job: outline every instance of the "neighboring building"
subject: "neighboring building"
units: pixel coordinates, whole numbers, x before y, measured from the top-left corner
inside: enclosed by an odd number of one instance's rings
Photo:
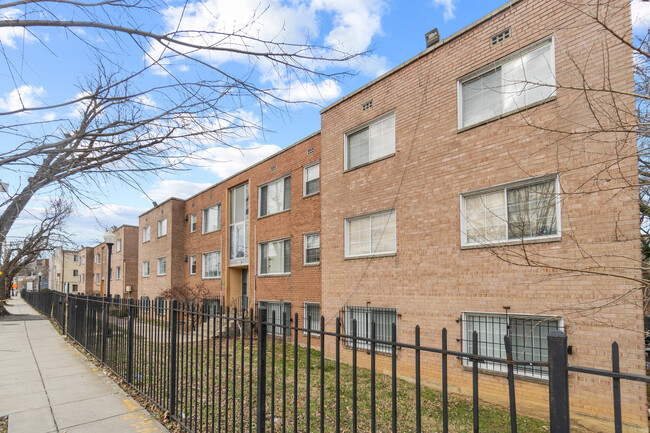
[[[30,263],[20,272],[16,275],[14,281],[17,286],[16,290],[21,290],[25,289],[29,291],[37,291],[48,288],[49,268],[49,259],[39,259]]]
[[[115,230],[116,240],[112,248],[111,265],[111,295],[118,295],[124,298],[137,298],[138,272],[138,226],[124,225]]]
[[[49,259],[49,289],[65,293],[78,293],[80,285],[79,282],[79,256],[77,251],[64,250],[60,246]]]
[[[182,270],[184,266],[183,258],[184,232],[184,201],[176,198],[171,198],[143,214],[139,218],[138,250],[138,297],[148,296],[151,300],[159,296],[162,292],[173,287],[181,287],[184,283]]]
[[[322,110],[322,301],[327,322],[338,316],[349,333],[352,320],[357,319],[361,336],[369,335],[368,321],[377,321],[377,335],[389,339],[393,322],[397,325],[397,341],[413,343],[415,325],[421,325],[423,345],[441,347],[441,328],[448,328],[450,349],[471,351],[471,334],[478,331],[480,354],[505,357],[503,338],[509,328],[519,359],[546,361],[546,337],[553,328],[567,332],[571,364],[611,369],[611,343],[616,340],[622,348],[621,371],[645,375],[641,298],[635,281],[641,276],[640,266],[638,192],[627,186],[637,184],[636,158],[611,159],[618,155],[636,155],[633,137],[613,143],[603,136],[555,134],[546,129],[597,127],[584,97],[554,85],[584,86],[576,65],[603,63],[588,72],[590,79],[603,80],[605,68],[613,68],[608,83],[624,94],[634,94],[632,51],[582,14],[560,2],[515,0]],[[610,380],[570,373],[572,418],[594,430],[608,429],[613,415]],[[544,415],[549,400],[544,369],[520,368],[516,403],[521,412]],[[647,431],[646,386],[627,383],[623,398],[623,420],[630,431]],[[494,403],[508,405],[508,390],[504,370],[495,365],[481,365],[480,396]],[[616,35],[630,35],[629,1],[607,2],[607,20]],[[457,393],[472,394],[472,375],[467,364],[455,359],[449,363],[449,377]],[[590,269],[597,262],[598,269],[614,269],[625,278],[562,272],[573,267]],[[430,357],[422,380],[440,382],[441,359]],[[413,351],[398,353],[398,374],[412,377]],[[631,301],[579,314],[580,305],[598,305],[619,296]],[[390,370],[390,357],[377,357],[378,368]],[[621,95],[623,106],[634,107],[634,100]],[[362,346],[359,363],[368,362]],[[343,350],[342,357],[351,359],[351,350]],[[542,86],[521,84],[526,79]],[[615,165],[615,173],[605,168]]]
[[[77,252],[78,256],[78,273],[79,293],[81,294],[92,295],[94,291],[93,288],[94,283],[93,278],[94,278],[93,271],[93,264],[94,256],[93,258],[94,249],[90,247],[83,247]]]

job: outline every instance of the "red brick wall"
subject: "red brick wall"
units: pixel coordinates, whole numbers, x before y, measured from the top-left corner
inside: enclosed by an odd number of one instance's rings
[[[462,132],[458,131],[457,79],[544,37],[554,34],[557,82],[566,85],[582,85],[574,64],[587,65],[587,78],[598,84],[607,66],[614,86],[624,91],[633,92],[632,53],[576,11],[557,1],[521,1],[421,58],[322,113],[322,306],[330,330],[343,305],[394,307],[398,310],[398,341],[413,342],[415,324],[422,325],[422,344],[440,347],[441,328],[448,328],[451,348],[460,349],[461,327],[457,320],[467,311],[503,313],[506,304],[512,313],[562,315],[573,353],[569,363],[609,369],[611,342],[617,340],[625,354],[623,370],[644,375],[643,324],[638,291],[627,296],[627,302],[602,310],[578,311],[584,305],[596,305],[635,288],[627,279],[562,272],[563,267],[595,265],[584,256],[597,257],[600,265],[630,278],[639,277],[638,191],[633,188],[615,191],[622,186],[637,183],[633,141],[625,138],[613,144],[608,136],[562,136],[531,125],[570,130],[596,125],[581,94],[560,88],[554,101]],[[536,244],[525,247],[461,249],[459,194],[481,188],[558,172],[563,195],[561,205],[562,240]],[[384,258],[344,259],[344,218],[394,207],[397,215],[397,254]],[[396,155],[344,173],[344,133],[349,130],[393,109],[396,116]],[[611,382],[573,373],[570,380],[573,415],[595,430],[606,429],[612,416]],[[627,383],[624,392],[624,420],[631,426],[647,431],[645,387]],[[518,409],[539,415],[547,414],[547,386],[521,380],[518,386]],[[507,405],[506,380],[498,376],[481,374],[481,397]],[[630,34],[629,2],[609,1],[612,27],[622,34]],[[456,361],[451,363],[450,379],[456,392],[471,394],[471,375]],[[516,266],[503,260],[504,255],[525,252],[557,269]],[[440,378],[439,358],[427,359],[426,379],[435,384]],[[399,353],[400,372],[411,377],[413,359],[409,353]],[[509,27],[512,37],[490,48],[489,37]],[[362,112],[361,104],[372,99],[374,107]],[[619,100],[633,108],[633,100]]]

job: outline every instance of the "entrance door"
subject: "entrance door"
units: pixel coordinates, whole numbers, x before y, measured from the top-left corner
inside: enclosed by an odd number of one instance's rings
[[[241,306],[242,310],[248,310],[248,269],[242,269],[241,280]]]

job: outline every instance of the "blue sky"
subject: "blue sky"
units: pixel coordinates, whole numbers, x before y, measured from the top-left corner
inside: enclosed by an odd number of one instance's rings
[[[317,44],[327,44],[355,51],[372,50],[368,56],[348,66],[358,74],[334,83],[297,84],[289,89],[292,97],[312,99],[317,105],[296,104],[279,111],[258,111],[253,107],[241,107],[241,114],[253,122],[263,120],[266,132],[233,139],[233,144],[245,150],[216,146],[205,152],[203,161],[190,170],[141,179],[141,191],[111,180],[99,182],[91,191],[96,202],[79,203],[75,215],[68,224],[77,244],[90,246],[98,243],[106,226],[138,223],[137,216],[151,207],[151,200],[161,202],[172,196],[185,198],[320,129],[320,109],[419,53],[425,48],[425,33],[437,27],[443,39],[504,4],[504,0],[326,0],[288,0],[280,1],[258,0],[189,0],[183,12],[183,2],[172,0],[161,4],[160,13],[136,16],[163,29],[177,24],[181,10],[186,28],[236,25],[247,21],[257,13],[258,32],[282,33],[288,41],[300,43],[306,38]],[[47,104],[71,98],[79,92],[79,85],[94,68],[95,54],[80,40],[85,38],[110,49],[112,41],[97,40],[102,35],[89,31],[70,32],[51,28],[34,30],[32,34],[0,28],[0,47],[16,68],[10,72],[6,63],[0,63],[0,113],[24,104]],[[38,193],[10,235],[21,236],[37,222],[52,191],[45,190]],[[636,18],[636,29],[647,29],[650,21],[650,3],[633,0],[633,14]],[[20,187],[29,174],[0,170],[0,180],[10,183],[10,191]],[[24,115],[24,119],[43,120],[72,115],[69,108],[65,111],[53,111]],[[120,56],[121,63],[143,63],[142,52],[134,51],[133,55]],[[246,68],[241,62],[210,59],[221,63],[224,68]],[[202,2],[216,12],[212,18],[200,12]],[[0,9],[0,20],[23,11]],[[16,145],[0,138],[0,147]],[[262,73],[254,76],[255,80],[269,80]]]

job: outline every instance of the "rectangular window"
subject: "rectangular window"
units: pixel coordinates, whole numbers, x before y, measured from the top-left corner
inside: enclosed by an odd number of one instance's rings
[[[356,319],[356,336],[360,338],[372,338],[372,325],[374,322],[375,330],[375,339],[383,342],[375,344],[376,350],[380,352],[391,352],[391,346],[389,343],[392,341],[392,325],[397,323],[397,310],[394,308],[370,307],[352,306],[345,306],[344,313],[344,318],[345,334],[348,336],[354,336],[354,325]],[[362,349],[371,349],[370,342],[363,340],[357,340],[357,348]],[[353,338],[346,338],[346,345],[350,347],[353,345]],[[394,339],[397,340],[396,334]]]
[[[162,257],[157,259],[157,275],[160,276],[166,275],[166,257]]]
[[[78,285],[76,284],[72,284],[72,290],[73,292],[77,292],[78,290]]]
[[[167,305],[167,300],[161,297],[156,297],[154,301],[154,306],[156,314],[160,315],[164,315],[166,311]]]
[[[100,284],[100,275],[101,274],[97,273],[95,275],[95,284],[98,285]]]
[[[101,264],[101,256],[98,252],[95,256],[95,264]]]
[[[142,229],[142,242],[145,243],[150,241],[150,226],[147,226]]]
[[[277,326],[267,326],[267,332],[270,336],[275,329],[275,336],[282,336],[283,329],[282,325],[289,327],[291,322],[291,302],[273,301],[258,301],[258,307],[267,309],[267,323]],[[290,329],[286,328],[284,331],[289,338],[291,335]]]
[[[287,274],[290,273],[290,261],[291,257],[290,252],[290,242],[289,238],[284,240],[274,241],[272,242],[260,243],[260,264],[259,275]]]
[[[392,113],[388,115],[372,121],[345,134],[345,169],[350,169],[395,153],[395,115]]]
[[[346,249],[345,253],[346,257],[350,257],[394,253],[396,252],[396,220],[395,209],[380,212],[374,214],[350,218],[346,219],[345,225],[346,231]]]
[[[190,255],[189,258],[189,271],[190,275],[195,275],[196,273],[196,255]]]
[[[219,278],[221,275],[221,256],[220,251],[211,252],[202,254],[202,278],[206,279],[215,278]]]
[[[259,215],[260,217],[277,213],[290,208],[290,202],[291,188],[290,184],[291,178],[288,176],[283,178],[275,180],[259,187]]]
[[[248,184],[244,184],[230,190],[230,258],[231,264],[244,264],[248,262],[248,251],[249,247],[248,240],[249,200],[249,195]]]
[[[115,270],[115,279],[117,280],[121,280],[121,268],[119,265]]]
[[[216,204],[202,210],[202,230],[203,234],[218,230],[220,227],[220,204]]]
[[[73,277],[77,277],[79,275],[78,270],[73,270]]]
[[[116,242],[116,252],[120,252],[122,248],[122,243],[121,239],[117,239]]]
[[[313,331],[320,331],[320,303],[314,303],[304,302],[304,309],[303,326],[305,329],[309,329]]]
[[[320,237],[318,232],[314,233],[309,233],[304,235],[304,264],[318,264],[320,261]]]
[[[78,262],[78,255],[74,254],[73,256],[73,260],[74,262]]]
[[[557,177],[553,175],[510,184],[476,192],[467,193],[462,195],[461,224],[462,229],[461,238],[462,245],[477,245],[501,242],[554,237],[559,235],[558,223],[559,219],[559,194],[557,194]]]
[[[553,330],[564,330],[561,321],[558,317],[548,316],[514,315],[509,314],[463,313],[463,352],[472,353],[472,335],[475,330],[478,335],[478,355],[507,359],[504,339],[509,327],[514,361],[546,362],[548,358],[547,336]],[[546,367],[522,365],[515,365],[514,370],[515,374],[544,378],[548,377],[548,371]],[[493,362],[484,362],[479,364],[480,368],[498,371],[507,372],[507,365]],[[471,365],[471,361],[463,360],[465,366]]]
[[[142,264],[142,276],[144,277],[148,277],[150,274],[150,265],[149,261],[143,261]]]
[[[306,166],[303,171],[303,182],[304,186],[303,191],[303,195],[307,196],[315,194],[319,192],[319,162]]]
[[[196,212],[190,215],[190,232],[195,232],[197,228],[197,217]]]
[[[158,237],[161,237],[167,235],[167,218],[165,218],[163,219],[158,221]]]
[[[553,43],[552,39],[548,39],[540,43],[536,43],[519,51],[459,80],[459,129],[467,127],[481,122],[525,107],[555,95],[555,65]]]

